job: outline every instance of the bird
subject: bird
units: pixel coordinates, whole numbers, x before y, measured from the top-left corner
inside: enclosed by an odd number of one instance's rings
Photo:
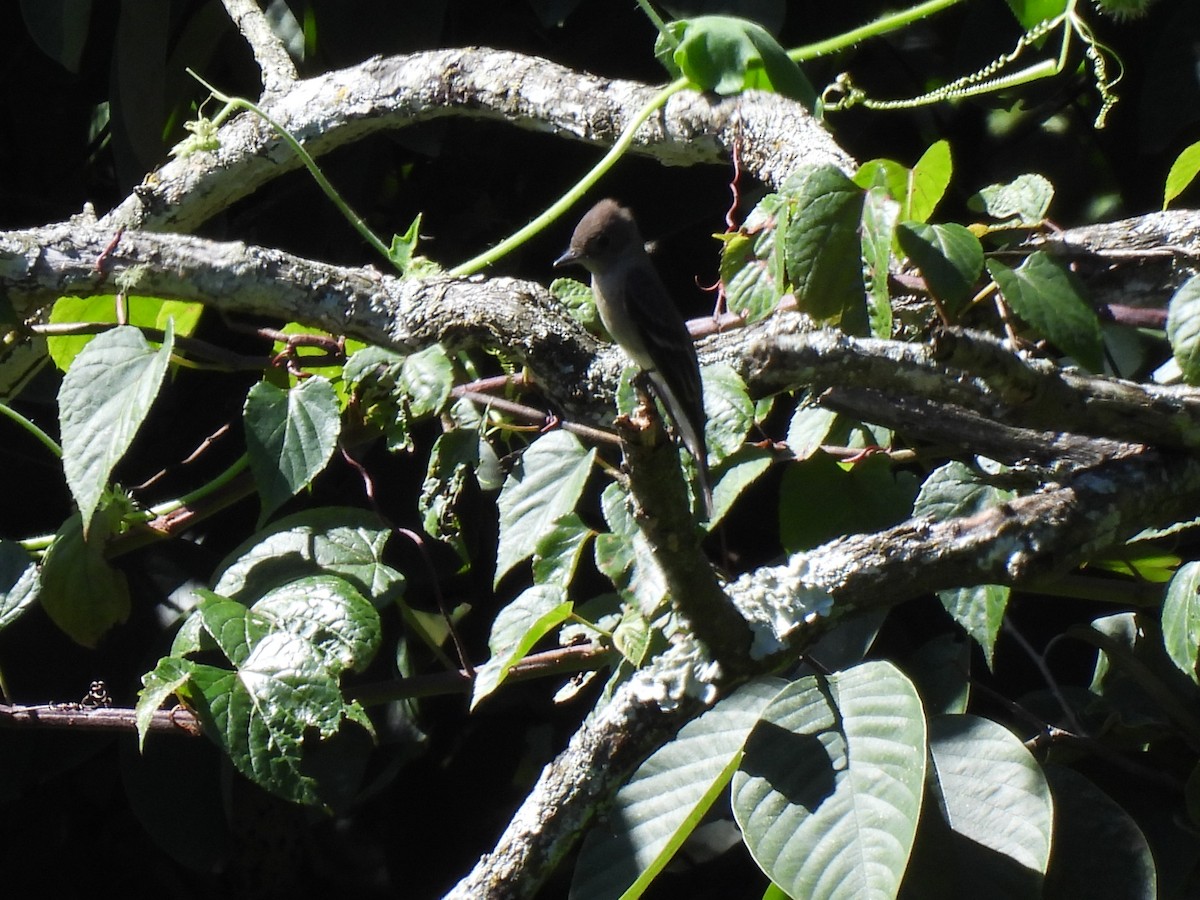
[[[556,268],[571,264],[579,264],[590,272],[595,303],[605,328],[636,366],[645,372],[686,448],[695,460],[697,478],[706,516],[712,517],[713,499],[705,439],[705,415],[702,380],[694,343],[683,318],[650,259],[633,214],[614,199],[602,199],[585,214],[575,228],[566,251],[553,263]]]

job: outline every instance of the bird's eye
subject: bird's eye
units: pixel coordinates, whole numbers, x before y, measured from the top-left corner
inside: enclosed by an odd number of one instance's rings
[[[610,243],[610,236],[606,233],[602,233],[597,235],[596,235],[592,243],[594,251],[603,251],[607,249]]]

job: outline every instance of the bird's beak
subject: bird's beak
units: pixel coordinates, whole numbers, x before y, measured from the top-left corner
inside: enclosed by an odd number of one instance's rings
[[[561,256],[554,261],[553,267],[560,268],[578,261],[580,254],[573,248],[568,248]]]

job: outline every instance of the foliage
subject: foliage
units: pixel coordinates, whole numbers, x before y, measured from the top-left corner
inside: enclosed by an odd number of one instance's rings
[[[403,801],[448,772],[467,785],[494,763],[504,787],[458,812],[497,831],[552,746],[688,629],[636,489],[608,446],[547,423],[507,347],[364,348],[292,323],[255,332],[252,373],[229,376],[241,337],[174,299],[74,291],[47,313],[51,325],[97,326],[98,334],[53,337],[55,415],[11,413],[4,426],[58,448],[34,422],[58,422],[63,469],[41,482],[52,524],[11,509],[0,545],[0,664],[26,634],[93,664],[111,647],[140,682],[135,709],[145,770],[161,742],[153,718],[163,706],[194,716],[238,780],[350,828],[378,806],[401,809],[425,831],[425,807]],[[1108,896],[1185,896],[1196,883],[1196,858],[1186,841],[1200,822],[1200,718],[1196,714],[1200,633],[1195,542],[1184,521],[1097,553],[1054,583],[1010,586],[981,579],[855,615],[823,597],[812,616],[828,633],[782,650],[772,666],[726,693],[644,761],[589,831],[569,876],[574,898],[632,896],[674,884],[667,870],[716,822],[736,822],[742,874],[753,896],[1051,895],[1099,856],[1117,867]],[[1036,155],[987,171],[962,142],[930,133],[913,152],[885,149],[850,175],[828,165],[804,165],[752,202],[716,242],[724,303],[747,327],[795,311],[840,336],[917,344],[938,327],[1005,332],[1052,368],[1141,381],[1172,355],[1186,385],[1200,381],[1195,277],[1174,292],[1163,327],[1151,333],[1105,322],[1082,279],[1062,259],[1020,241],[1043,230],[1062,193]],[[905,522],[971,521],[1063,477],[1031,460],[997,460],[827,408],[801,378],[771,397],[754,396],[736,367],[715,360],[702,369],[716,509],[673,544],[696,540],[731,577]],[[688,86],[721,94],[767,88],[816,106],[809,77],[765,28],[746,19],[700,14],[660,28],[654,55]],[[1067,51],[1078,38],[1100,95],[1074,98],[1089,120],[1106,116],[1113,100],[1101,45],[1080,3],[1009,4],[1020,36],[1006,68],[1061,33],[1055,67],[1032,66],[998,83],[990,66],[923,99],[956,99],[1016,88],[1079,64]],[[411,224],[387,247],[320,174],[321,186],[369,243],[409,279],[439,271],[415,249],[438,209],[398,217]],[[161,588],[153,571],[166,541],[203,552],[200,565]],[[564,317],[595,328],[595,306],[583,285],[555,282]],[[520,735],[464,763],[458,755],[492,716]],[[641,415],[635,372],[626,371],[604,399],[627,421]],[[207,801],[171,812],[183,819],[210,816],[235,776],[212,767]],[[1196,173],[1194,145],[1170,169],[1164,202],[1178,198]],[[194,846],[164,848],[179,865],[200,871],[214,862]],[[568,713],[546,713],[548,696],[521,693],[539,676]],[[67,32],[58,58],[81,63],[79,33]],[[442,886],[471,861],[456,860],[421,883]],[[1088,651],[1059,669],[1051,651],[1066,646]],[[626,135],[685,84],[658,93]],[[168,488],[128,485],[163,469]],[[468,849],[477,856],[497,835],[472,833]],[[139,809],[147,831],[168,797]],[[201,421],[207,399],[220,409],[220,428]],[[452,714],[427,694],[461,694]],[[393,888],[405,874],[374,863]],[[838,132],[837,104],[824,104],[829,127]]]

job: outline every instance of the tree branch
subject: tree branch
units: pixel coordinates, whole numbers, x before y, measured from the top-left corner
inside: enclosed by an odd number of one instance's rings
[[[607,147],[657,92],[653,86],[581,73],[540,58],[500,50],[461,48],[369,59],[357,65],[296,82],[262,98],[263,111],[295,135],[314,157],[372,134],[450,116],[497,121]],[[802,162],[827,162],[849,171],[854,163],[800,104],[774,94],[752,92],[724,99],[684,92],[674,95],[663,110],[638,131],[631,151],[672,165],[725,162],[736,143],[744,169],[764,183],[777,185]],[[141,185],[101,221],[104,228],[188,232],[271,180],[301,165],[295,155],[259,117],[243,112],[218,130],[220,149],[173,160],[147,176]]]

